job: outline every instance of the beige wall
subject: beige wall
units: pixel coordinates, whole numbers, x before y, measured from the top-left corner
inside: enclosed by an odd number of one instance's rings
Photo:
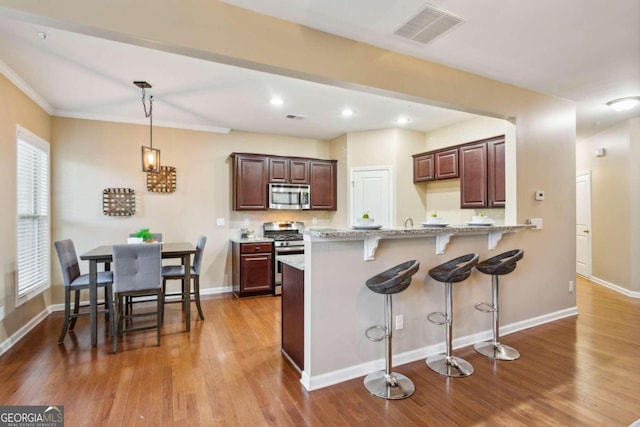
[[[580,141],[576,146],[576,169],[578,173],[591,172],[592,180],[592,277],[632,291],[640,291],[640,278],[635,260],[640,259],[638,237],[640,237],[640,197],[637,190],[640,186],[640,176],[637,165],[640,160],[640,149],[636,146],[640,140],[640,118],[635,118],[611,127],[590,138]],[[596,157],[594,151],[602,147],[607,154],[602,157]]]
[[[216,2],[173,2],[166,0],[116,1],[105,3],[76,0],[59,0],[54,3],[37,0],[0,0],[0,5],[30,14],[32,20],[49,23],[64,28],[199,57],[362,90],[502,118],[516,121],[517,222],[533,217],[544,218],[545,230],[527,233],[527,251],[525,261],[531,274],[524,276],[518,288],[522,298],[527,300],[527,312],[515,317],[548,313],[575,305],[575,295],[567,292],[567,283],[575,276],[575,105],[571,102],[547,96],[415,58],[406,56]],[[533,192],[538,189],[548,190],[544,203],[533,201]],[[150,10],[154,11],[154,19],[139,19]],[[327,328],[341,328],[328,322]]]
[[[411,155],[419,152],[424,151],[424,133],[403,129],[392,128],[391,129],[357,132],[351,132],[347,134],[347,166],[350,172],[351,168],[372,167],[390,167],[392,172],[392,190],[394,201],[394,208],[392,215],[395,220],[395,225],[399,225],[408,217],[412,217],[416,222],[421,220],[425,217],[424,196],[413,184],[413,168]],[[350,197],[351,186],[347,185],[347,196]]]
[[[321,222],[331,223],[333,212],[232,211],[232,166],[229,156],[232,152],[246,152],[324,158],[329,158],[329,143],[320,140],[238,132],[222,134],[154,127],[154,147],[160,148],[163,165],[176,167],[177,189],[175,193],[153,193],[146,190],[146,175],[140,171],[140,146],[148,143],[148,126],[55,117],[53,121],[53,178],[53,240],[72,238],[79,254],[101,244],[125,243],[127,235],[143,227],[162,233],[165,241],[195,241],[201,233],[208,237],[203,262],[201,286],[205,290],[231,285],[229,250],[229,238],[237,234],[247,218],[250,227],[260,235],[262,223],[266,221],[291,219],[311,222],[314,216]],[[102,191],[111,187],[133,188],[136,193],[136,215],[129,217],[109,217],[102,214]],[[58,264],[54,263],[54,283],[60,285],[62,281]],[[224,218],[225,226],[217,226],[215,218]],[[55,302],[63,302],[61,292]]]
[[[17,255],[16,247],[16,125],[19,125],[47,141],[51,141],[50,128],[50,119],[47,113],[31,100],[0,73],[0,182],[2,186],[0,193],[0,204],[2,208],[2,214],[0,218],[0,261],[0,306],[4,311],[4,318],[0,318],[0,344],[48,307],[50,299],[49,291],[44,292],[19,307],[15,308],[16,294],[15,284]]]

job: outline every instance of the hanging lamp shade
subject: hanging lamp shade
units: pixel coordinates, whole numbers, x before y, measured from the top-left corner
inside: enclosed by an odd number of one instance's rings
[[[160,150],[151,147],[143,146],[141,147],[142,163],[142,171],[150,173],[160,173]]]

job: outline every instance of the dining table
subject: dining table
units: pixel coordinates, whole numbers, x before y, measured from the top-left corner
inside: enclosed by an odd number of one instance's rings
[[[81,255],[79,259],[89,261],[89,283],[91,344],[93,346],[97,346],[97,280],[98,264],[104,264],[104,271],[110,271],[110,266],[113,259],[112,251],[113,245],[101,245]],[[161,243],[161,255],[163,259],[180,259],[185,271],[185,284],[182,288],[183,293],[182,298],[186,332],[190,332],[190,316],[191,288],[190,284],[191,262],[191,256],[196,254],[196,248],[192,243],[186,242],[179,242],[173,243],[169,242],[167,243]]]

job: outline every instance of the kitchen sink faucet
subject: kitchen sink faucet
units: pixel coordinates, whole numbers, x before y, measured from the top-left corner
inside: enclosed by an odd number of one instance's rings
[[[407,229],[408,227],[408,223],[410,223],[410,226],[413,227],[414,225],[414,223],[411,217],[407,217],[404,222],[404,228]]]

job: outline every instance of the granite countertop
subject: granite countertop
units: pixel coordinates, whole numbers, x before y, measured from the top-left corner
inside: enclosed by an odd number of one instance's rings
[[[260,237],[253,237],[247,238],[237,237],[233,237],[230,239],[232,242],[241,243],[272,243],[274,240],[270,238]]]
[[[304,270],[304,254],[295,254],[293,255],[280,255],[276,257],[276,261],[278,261],[291,266],[300,270]]]
[[[406,228],[398,227],[382,228],[375,230],[368,229],[340,228],[313,228],[304,230],[303,234],[308,235],[313,238],[363,238],[367,236],[374,236],[383,238],[396,237],[408,237],[429,236],[443,234],[455,234],[491,232],[506,232],[534,228],[534,225],[526,224],[517,224],[515,225],[450,225],[443,227],[414,227]]]

